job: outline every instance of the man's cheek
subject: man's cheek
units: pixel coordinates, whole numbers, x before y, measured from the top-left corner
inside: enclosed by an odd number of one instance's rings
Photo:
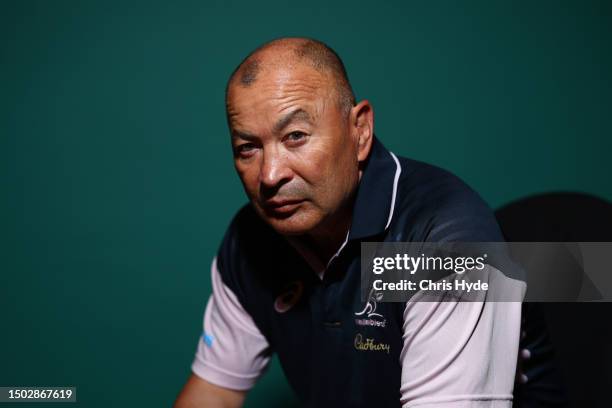
[[[294,167],[295,171],[304,181],[310,185],[318,187],[325,185],[327,181],[334,173],[331,164],[335,159],[335,158],[322,155],[306,155],[301,158],[301,161],[297,162]]]
[[[259,189],[252,186],[245,186],[245,189],[248,196],[250,200],[254,201],[258,201],[259,194]]]
[[[242,183],[244,188],[250,197],[253,193],[257,191],[258,187],[258,175],[249,169],[245,169],[237,166],[236,167],[238,175]]]

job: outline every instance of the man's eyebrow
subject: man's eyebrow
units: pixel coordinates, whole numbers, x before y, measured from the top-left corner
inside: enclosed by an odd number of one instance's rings
[[[231,135],[232,139],[242,139],[250,141],[254,141],[258,138],[254,135],[244,132],[237,130],[232,130]]]
[[[309,113],[304,110],[300,108],[293,111],[286,115],[277,122],[274,127],[274,132],[278,133],[293,121],[296,120],[302,120],[311,123],[312,119]]]

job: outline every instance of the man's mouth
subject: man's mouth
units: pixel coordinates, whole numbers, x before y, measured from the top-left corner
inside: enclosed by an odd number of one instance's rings
[[[265,202],[265,208],[270,212],[277,214],[289,214],[295,211],[305,200],[299,199],[273,199]]]

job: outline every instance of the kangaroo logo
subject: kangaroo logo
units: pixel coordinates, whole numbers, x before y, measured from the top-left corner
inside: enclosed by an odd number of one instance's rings
[[[375,313],[377,306],[377,302],[381,301],[384,295],[380,292],[377,292],[373,287],[368,295],[368,299],[363,309],[359,312],[355,313],[356,316],[362,316],[366,315],[368,319],[374,316],[384,318],[380,313]]]

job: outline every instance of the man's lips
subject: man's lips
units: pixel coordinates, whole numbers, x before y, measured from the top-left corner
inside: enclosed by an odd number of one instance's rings
[[[276,213],[282,214],[289,213],[293,211],[299,207],[305,200],[299,199],[272,199],[274,200],[269,200],[264,203],[265,208],[270,211]]]

